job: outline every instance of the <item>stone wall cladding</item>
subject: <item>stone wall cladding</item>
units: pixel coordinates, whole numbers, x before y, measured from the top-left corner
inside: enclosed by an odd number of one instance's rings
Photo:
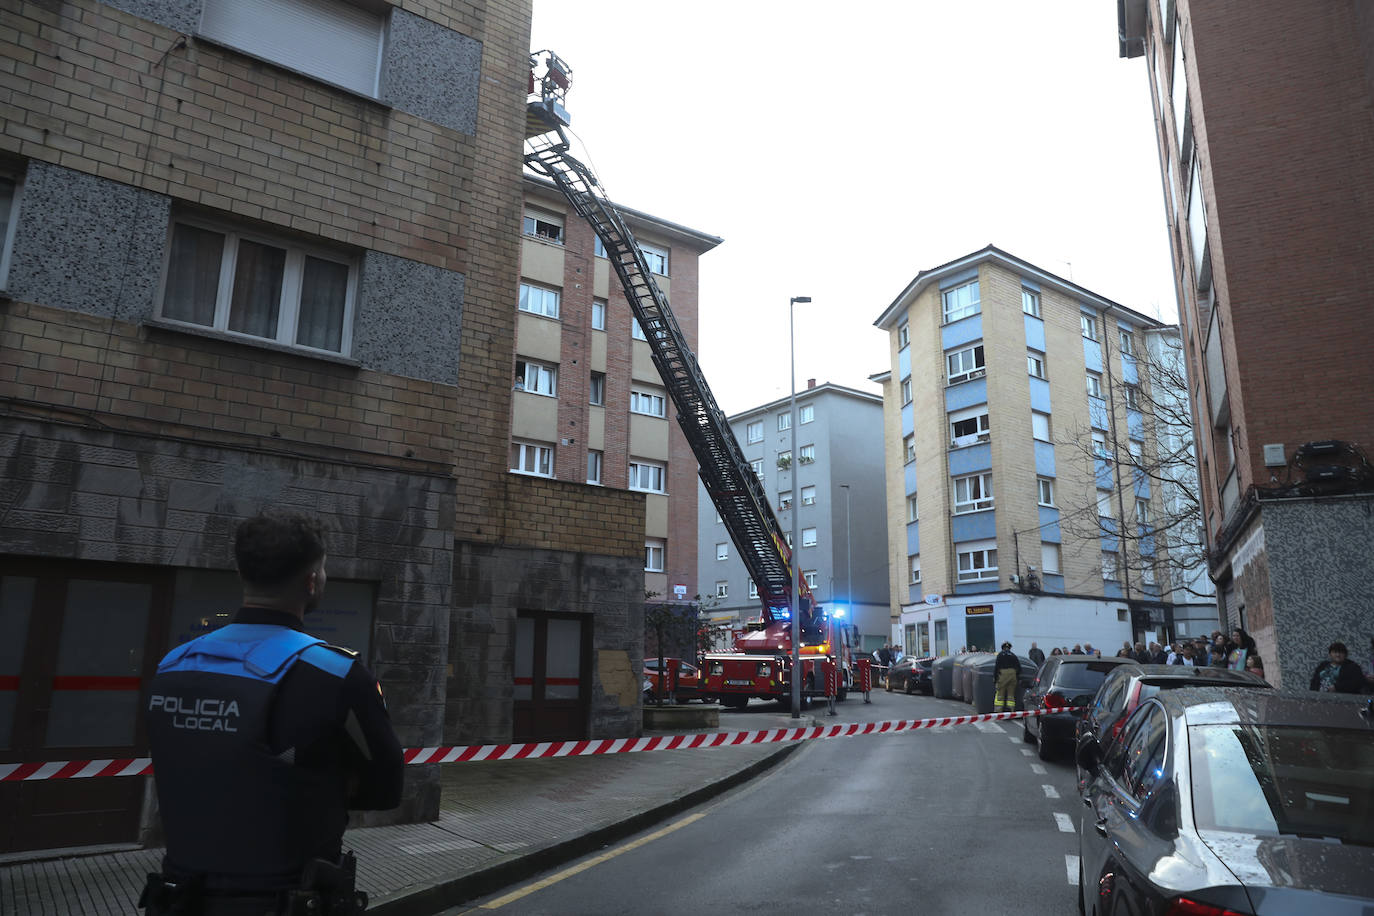
[[[457,384],[459,365],[455,356],[459,349],[465,282],[463,275],[412,260],[370,251],[363,258],[352,357],[368,368],[401,376],[427,379],[447,385]]]
[[[470,136],[476,129],[478,82],[482,49],[479,41],[398,8],[393,11],[388,21],[386,58],[382,68],[382,91],[385,103]]]

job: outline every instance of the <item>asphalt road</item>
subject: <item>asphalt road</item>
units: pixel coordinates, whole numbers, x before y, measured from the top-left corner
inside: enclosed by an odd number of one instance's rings
[[[1083,807],[1075,794],[1072,761],[1042,763],[1022,740],[1019,721],[923,729],[899,734],[812,741],[769,774],[686,815],[503,893],[453,910],[449,914],[498,910],[513,914],[801,913],[1076,914],[1077,830]],[[854,698],[839,704],[839,716],[825,722],[861,722],[967,714],[971,708],[959,702],[876,692],[871,705]],[[749,729],[751,713],[779,709],[756,701],[746,710],[722,716],[722,730]]]

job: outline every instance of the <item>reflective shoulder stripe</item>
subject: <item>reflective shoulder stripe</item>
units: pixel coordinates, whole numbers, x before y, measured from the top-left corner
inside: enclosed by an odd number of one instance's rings
[[[251,677],[272,682],[278,681],[289,668],[291,663],[305,651],[323,644],[322,640],[293,629],[269,625],[231,624],[178,647],[168,654],[159,665],[159,674],[174,671],[200,671]]]
[[[338,678],[344,678],[355,661],[356,653],[352,653],[321,642],[306,649],[300,656],[300,661],[306,663]]]

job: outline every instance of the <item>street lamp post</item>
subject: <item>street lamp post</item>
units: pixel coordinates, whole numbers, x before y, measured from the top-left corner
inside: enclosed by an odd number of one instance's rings
[[[800,548],[799,529],[799,501],[798,471],[800,464],[796,442],[798,419],[796,392],[794,317],[794,306],[798,303],[811,303],[811,296],[791,297],[789,305],[789,347],[791,364],[790,381],[790,433],[794,500],[792,509],[791,544],[790,555],[791,571],[790,608],[792,655],[791,665],[792,669],[791,686],[792,690],[791,717],[799,720],[801,705],[801,682],[800,649],[801,642],[799,600],[801,574],[797,556]]]
[[[840,487],[845,490],[846,500],[846,606],[850,621],[854,620],[854,612],[852,594],[852,560],[850,536],[851,532],[850,523],[851,516],[850,503],[850,485],[844,484]]]

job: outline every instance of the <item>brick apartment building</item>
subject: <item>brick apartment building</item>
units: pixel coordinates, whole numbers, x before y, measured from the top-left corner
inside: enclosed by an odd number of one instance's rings
[[[638,492],[510,473],[511,383],[521,260],[522,152],[530,0],[438,0],[400,5],[220,0],[21,0],[0,8],[3,109],[0,168],[0,763],[133,757],[147,753],[139,711],[149,675],[168,647],[225,621],[239,603],[229,539],[236,522],[267,507],[312,511],[329,527],[330,588],[311,630],[359,650],[383,683],[403,746],[501,741],[544,735],[629,736],[639,734],[645,496]],[[0,851],[156,838],[156,819],[147,778],[7,782],[0,786]],[[412,766],[398,820],[431,818],[438,808],[438,771]]]
[[[1120,56],[1143,59],[1154,105],[1163,189],[1196,426],[1207,546],[1224,618],[1254,634],[1270,680],[1302,688],[1331,641],[1342,639],[1362,662],[1371,635],[1370,608],[1374,601],[1374,473],[1367,462],[1374,449],[1374,317],[1368,308],[1374,286],[1368,265],[1374,230],[1374,13],[1368,4],[1317,0],[1198,3],[1185,0],[1118,0]]]

